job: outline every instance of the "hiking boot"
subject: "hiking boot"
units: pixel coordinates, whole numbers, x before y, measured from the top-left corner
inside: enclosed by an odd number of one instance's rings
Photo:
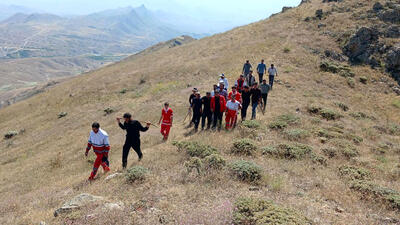
[[[94,181],[95,177],[95,175],[91,174],[89,178],[88,177],[88,181],[91,181],[89,182]]]
[[[140,162],[143,158],[143,154],[142,153],[139,157],[138,161]]]

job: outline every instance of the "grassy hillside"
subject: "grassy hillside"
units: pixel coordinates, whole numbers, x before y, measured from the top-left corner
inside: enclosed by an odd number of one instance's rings
[[[359,26],[368,25],[365,20],[355,20],[352,15],[370,10],[374,2],[346,0],[340,3],[324,3],[320,0],[314,0],[269,19],[173,48],[166,48],[126,60],[65,82],[37,96],[0,110],[0,133],[25,130],[14,138],[0,141],[0,223],[5,224],[36,224],[42,221],[53,224],[228,224],[232,221],[265,224],[274,220],[276,224],[308,224],[310,220],[317,224],[389,224],[399,222],[400,166],[399,162],[400,128],[399,98],[389,88],[395,84],[384,72],[360,65],[349,67],[355,78],[346,78],[334,73],[320,71],[320,64],[328,59],[320,57],[324,50],[341,51],[337,39],[327,33],[354,32]],[[270,96],[266,114],[255,122],[260,128],[241,127],[233,132],[191,134],[182,124],[187,108],[187,99],[193,85],[205,92],[216,82],[219,73],[224,72],[232,82],[239,75],[245,58],[257,63],[262,57],[269,63],[275,63],[280,73],[276,86]],[[98,121],[109,134],[112,147],[110,158],[112,171],[121,169],[121,151],[125,135],[116,124],[114,118],[129,110],[137,119],[157,121],[163,101],[169,101],[175,112],[175,121],[170,142],[162,144],[158,129],[153,128],[142,136],[144,159],[140,164],[132,151],[129,165],[140,165],[151,171],[143,182],[128,183],[123,176],[107,181],[100,171],[100,178],[90,185],[85,182],[93,166],[83,155],[92,121]],[[108,211],[99,216],[84,216],[92,213],[89,208],[64,216],[54,217],[52,213],[66,201],[81,193],[88,193],[124,203],[125,207],[123,211]],[[199,174],[194,170],[188,173],[186,161],[198,162],[185,153],[182,141],[194,141],[212,146],[227,161],[220,171],[202,167]],[[256,163],[254,175],[260,174],[262,179],[241,181],[232,175],[232,167],[246,165],[241,159]],[[233,154],[231,150],[235,140],[249,138],[256,148],[247,155]],[[329,11],[334,7],[342,7],[351,9],[330,13],[322,22],[327,26],[318,28],[319,20],[304,21],[306,17],[314,17],[317,9]],[[114,114],[103,116],[105,108],[115,109]],[[345,62],[333,62],[344,66],[337,67],[346,72]],[[57,118],[59,112],[68,112],[67,117]],[[181,151],[171,143],[178,140]]]

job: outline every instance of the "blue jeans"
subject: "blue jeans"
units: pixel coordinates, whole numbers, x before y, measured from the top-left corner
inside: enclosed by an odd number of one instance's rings
[[[269,75],[269,84],[271,88],[272,89],[274,82],[274,80],[275,76]]]
[[[258,102],[254,103],[252,103],[252,115],[251,119],[256,119],[256,113],[258,105]]]

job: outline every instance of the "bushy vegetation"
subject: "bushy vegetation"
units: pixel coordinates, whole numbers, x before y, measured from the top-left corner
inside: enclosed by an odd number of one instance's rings
[[[255,182],[259,181],[262,177],[262,168],[258,165],[252,162],[243,160],[240,160],[235,162],[230,165],[231,174],[236,178],[242,181],[249,182]]]
[[[146,178],[149,173],[149,171],[148,169],[141,166],[135,166],[133,167],[132,167],[127,170],[125,175],[127,182],[131,183],[138,182],[143,182]]]
[[[178,149],[179,151],[183,151],[191,157],[195,157],[204,158],[213,154],[218,154],[218,150],[209,145],[202,144],[197,142],[188,142],[184,141],[182,142],[173,142],[173,146],[174,144]]]
[[[10,139],[18,135],[19,134],[18,131],[8,131],[4,136],[5,139]]]
[[[338,155],[338,151],[337,149],[333,147],[328,147],[330,148],[326,148],[322,149],[322,153],[326,156],[330,158],[333,158],[337,156]]]
[[[299,123],[300,119],[298,116],[291,114],[284,114],[277,117],[268,125],[270,129],[275,129],[279,130],[280,129],[284,129],[288,126],[291,125],[295,125]]]
[[[223,168],[226,164],[226,160],[221,156],[217,154],[212,154],[212,155],[205,157],[204,162],[206,168],[208,169],[212,169],[219,170]]]
[[[113,108],[107,107],[109,108],[104,109],[104,113],[106,114],[104,114],[105,116],[108,115],[112,114],[115,110]]]
[[[319,115],[327,120],[336,120],[342,117],[343,116],[339,113],[331,109],[324,108],[320,106],[312,105],[311,105],[307,107],[307,110],[310,114]]]
[[[368,82],[368,78],[364,76],[361,76],[359,79],[360,82],[364,84],[367,84]]]
[[[355,82],[353,78],[351,77],[347,77],[347,80],[346,80],[349,87],[354,88],[355,88]]]
[[[400,99],[395,99],[394,101],[393,99],[392,105],[396,108],[400,109]]]
[[[257,147],[253,141],[249,139],[241,139],[234,142],[232,148],[231,146],[231,151],[233,154],[250,156],[255,154],[257,150]]]
[[[361,119],[370,119],[371,117],[366,114],[362,112],[353,112],[349,114],[351,115],[349,116],[351,116],[356,119],[360,120]]]
[[[349,107],[345,104],[341,102],[336,102],[335,104],[341,109],[346,112],[347,111],[349,110]]]
[[[305,139],[310,136],[310,134],[307,130],[299,129],[290,129],[292,130],[287,130],[283,132],[285,137],[289,140],[294,141],[298,141],[304,139]]]
[[[242,122],[242,126],[249,128],[254,129],[260,128],[261,126],[260,122],[256,120],[247,120]]]
[[[345,65],[341,65],[331,62],[325,61],[327,62],[322,62],[320,65],[320,70],[326,72],[335,73],[333,74],[338,74],[343,77],[354,77],[355,75],[351,70],[349,66]]]
[[[273,202],[259,199],[247,198],[239,198],[235,203],[235,209],[233,213],[233,224],[235,225],[252,224],[256,225],[260,224],[286,224],[307,225],[311,225],[312,223],[309,219],[297,212],[291,209],[282,207],[275,204]]]
[[[312,162],[316,163],[317,164],[324,165],[322,166],[327,166],[327,159],[324,157],[320,155],[313,153],[312,152],[311,157]]]
[[[269,155],[278,158],[283,158],[291,160],[298,160],[303,159],[306,157],[310,157],[312,152],[312,148],[310,146],[298,143],[291,143],[289,144],[280,144],[276,147],[266,147],[262,149],[262,153],[265,155]]]
[[[367,180],[371,178],[371,173],[367,170],[363,168],[359,168],[351,166],[343,166],[339,167],[339,172],[340,176],[347,178],[345,179],[356,180]]]
[[[186,168],[188,173],[192,172],[193,168],[194,170],[195,168],[198,173],[199,175],[201,172],[201,168],[203,167],[203,163],[201,159],[197,157],[191,157],[189,160],[184,163],[184,167]]]

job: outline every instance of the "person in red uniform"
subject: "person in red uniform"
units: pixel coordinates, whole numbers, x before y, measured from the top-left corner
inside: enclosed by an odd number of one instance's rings
[[[94,163],[93,170],[90,175],[89,180],[90,181],[94,180],[95,177],[100,166],[100,164],[103,168],[104,172],[108,172],[110,171],[108,158],[108,154],[110,150],[110,147],[108,135],[104,130],[100,129],[100,124],[96,122],[92,124],[92,130],[90,133],[86,150],[85,155],[87,157],[90,150],[93,146],[93,150],[97,157]]]
[[[213,113],[214,117],[212,129],[215,130],[218,123],[218,131],[220,131],[221,130],[223,114],[225,112],[226,108],[226,101],[223,95],[222,97],[218,92],[216,92],[214,97],[212,97],[211,102],[211,110]]]
[[[163,136],[163,140],[166,141],[168,140],[169,133],[172,126],[173,120],[173,111],[170,107],[169,109],[169,104],[170,103],[166,102],[162,111],[161,117],[159,121],[159,124],[161,124],[161,133]],[[161,123],[162,120],[162,125]]]
[[[237,116],[238,112],[241,107],[241,106],[240,102],[236,100],[236,96],[234,95],[232,95],[231,99],[226,104],[226,129],[229,130],[233,128],[237,120]]]
[[[235,100],[239,102],[241,105],[242,103],[242,97],[241,93],[239,93],[238,89],[235,85],[234,87],[233,85],[232,90],[229,94],[228,98],[229,100],[233,97],[231,96],[235,96]],[[233,125],[235,128],[237,124],[237,119],[238,117],[236,115]],[[239,111],[236,113],[239,114]]]

